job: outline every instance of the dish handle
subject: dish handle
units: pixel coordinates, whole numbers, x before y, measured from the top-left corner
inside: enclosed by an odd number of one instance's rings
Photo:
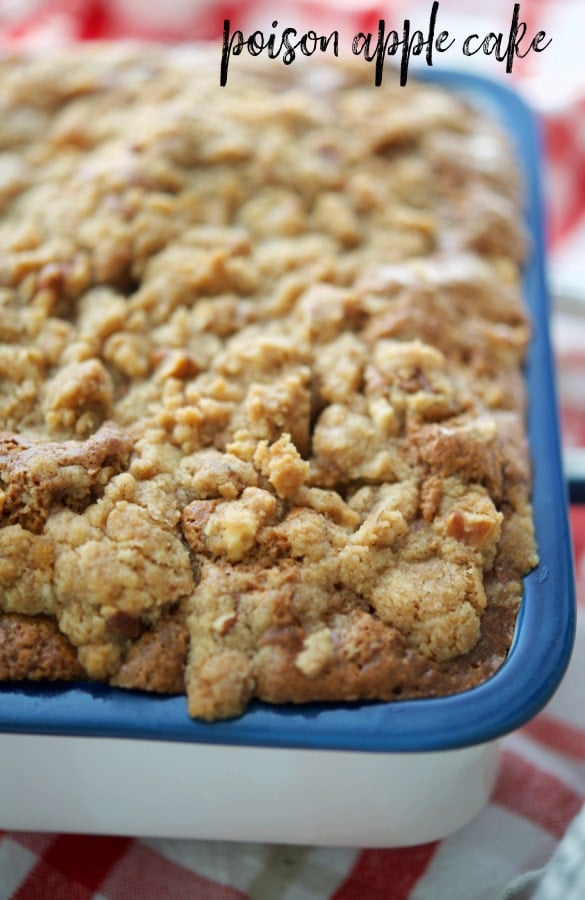
[[[557,364],[565,388],[561,389],[561,400],[566,391],[570,404],[579,410],[579,417],[585,416],[580,389],[580,383],[585,370],[585,355],[582,343],[585,332],[585,293],[573,285],[555,283],[552,294],[554,318],[552,324],[557,326],[556,339],[558,357]],[[568,488],[568,494],[571,504],[585,504],[585,446],[566,446],[563,451],[563,467]]]
[[[568,486],[569,499],[571,503],[578,504],[585,504],[585,448],[568,448],[563,451],[563,461],[565,474]]]

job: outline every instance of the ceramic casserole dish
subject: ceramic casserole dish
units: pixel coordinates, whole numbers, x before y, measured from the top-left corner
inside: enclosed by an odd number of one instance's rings
[[[255,701],[241,718],[210,723],[189,719],[184,697],[159,697],[92,684],[1,684],[0,691],[0,826],[4,829],[355,846],[404,846],[438,840],[469,822],[486,804],[497,776],[499,739],[522,726],[544,707],[562,679],[570,658],[574,628],[574,591],[566,493],[563,476],[548,317],[538,131],[533,116],[521,100],[507,88],[475,76],[433,71],[430,79],[466,97],[503,126],[513,142],[525,176],[527,225],[532,246],[524,276],[525,297],[534,326],[526,373],[529,401],[528,432],[533,464],[533,503],[540,564],[525,579],[524,594],[512,647],[504,665],[486,683],[460,694],[442,698],[363,703],[272,707]]]

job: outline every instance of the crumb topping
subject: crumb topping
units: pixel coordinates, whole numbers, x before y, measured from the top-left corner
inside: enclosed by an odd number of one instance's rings
[[[530,465],[524,425],[526,401],[522,369],[530,332],[520,284],[526,245],[520,205],[521,181],[509,146],[491,122],[443,89],[420,83],[374,90],[358,72],[341,67],[315,91],[286,74],[270,80],[260,65],[245,68],[222,90],[204,52],[93,47],[54,58],[3,58],[0,66],[0,678],[90,678],[126,688],[186,694],[190,715],[210,720],[239,715],[254,696],[272,703],[433,696],[472,688],[505,660],[522,592],[522,576],[537,562],[530,503]]]

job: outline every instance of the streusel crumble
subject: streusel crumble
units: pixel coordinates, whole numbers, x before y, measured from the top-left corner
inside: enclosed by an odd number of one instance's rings
[[[272,703],[435,696],[471,688],[495,672],[507,655],[522,594],[522,576],[537,562],[532,523],[522,364],[530,335],[520,282],[525,250],[519,179],[511,150],[492,122],[454,95],[426,83],[372,88],[368,72],[337,65],[319,75],[315,64],[294,78],[254,64],[233,70],[228,88],[219,88],[216,61],[203,51],[94,47],[46,58],[0,60],[0,679],[92,679],[127,688],[187,694],[190,715],[210,720],[239,715],[254,696]]]

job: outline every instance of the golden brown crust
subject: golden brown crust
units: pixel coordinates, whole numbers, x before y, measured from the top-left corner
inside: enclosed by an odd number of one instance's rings
[[[272,703],[433,696],[473,687],[503,663],[511,638],[525,574],[535,563],[522,366],[531,331],[522,298],[520,270],[525,251],[519,180],[509,148],[494,126],[456,97],[428,84],[372,89],[366,73],[336,65],[306,87],[255,64],[240,69],[222,90],[206,52],[94,47],[53,59],[2,59],[0,141],[0,590],[1,678],[91,678],[122,687],[188,695],[190,714],[207,719],[238,715],[253,696]]]
[[[123,663],[110,682],[116,686],[143,690],[166,694],[184,694],[184,670],[187,656],[189,639],[184,619],[180,614],[171,614],[157,622],[153,629],[146,631],[138,637],[134,631],[127,636],[138,638],[130,647]]]
[[[0,616],[0,680],[63,680],[67,681],[85,678],[85,673],[77,658],[76,650],[59,631],[55,621],[41,617],[33,618],[17,614],[2,614]]]

